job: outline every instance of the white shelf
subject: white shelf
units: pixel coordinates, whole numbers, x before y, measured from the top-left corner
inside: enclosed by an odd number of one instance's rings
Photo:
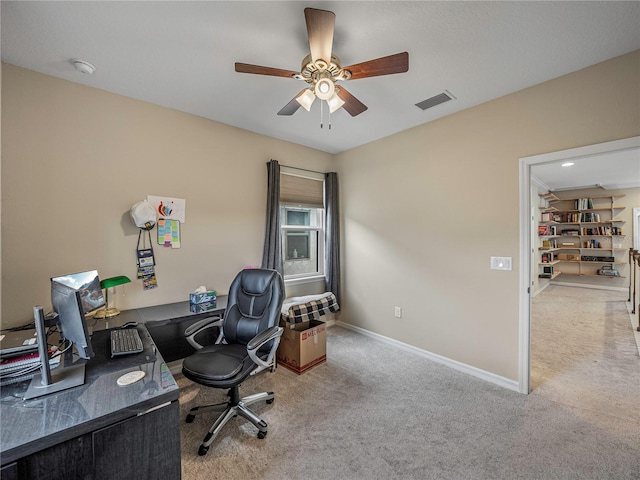
[[[627,263],[620,253],[628,250],[620,246],[624,234],[603,233],[623,226],[627,222],[615,217],[627,207],[618,207],[614,205],[615,199],[625,195],[618,196],[608,195],[561,199],[553,194],[540,195],[539,197],[552,205],[538,207],[542,213],[550,212],[552,219],[542,221],[542,214],[537,224],[555,230],[556,235],[539,235],[539,277],[552,279],[562,275],[607,278],[625,278],[620,276],[599,275],[598,272],[603,265],[625,266]],[[590,260],[581,260],[588,257],[609,257],[614,261]],[[562,235],[562,229],[575,231],[576,235]],[[587,218],[598,220],[594,222],[574,221],[557,221],[561,220],[581,220]],[[593,206],[589,209],[576,209],[580,200],[586,198],[579,206]],[[571,259],[558,259],[565,251]],[[542,263],[543,254],[552,261]],[[582,245],[597,243],[598,247],[587,247]],[[552,267],[545,273],[542,267]],[[542,246],[543,241],[552,245]],[[586,216],[585,213],[593,213],[593,216]],[[589,231],[602,233],[585,233]]]

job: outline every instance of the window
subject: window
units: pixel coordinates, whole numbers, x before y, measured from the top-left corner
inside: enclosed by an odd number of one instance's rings
[[[324,258],[324,230],[323,226],[324,216],[324,209],[317,208],[281,206],[281,222],[283,253],[283,258],[285,279],[299,278],[323,274]]]
[[[323,197],[324,177],[312,178],[281,172],[280,216],[283,254],[284,276],[286,280],[300,279],[324,274],[324,218]]]

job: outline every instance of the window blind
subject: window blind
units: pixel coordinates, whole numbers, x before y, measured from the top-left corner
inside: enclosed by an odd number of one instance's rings
[[[320,180],[288,174],[281,173],[280,182],[280,204],[301,206],[317,208],[323,208],[323,190],[324,182]]]

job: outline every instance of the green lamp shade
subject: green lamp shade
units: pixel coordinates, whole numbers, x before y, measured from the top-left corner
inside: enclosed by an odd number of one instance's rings
[[[102,309],[95,313],[94,318],[99,319],[106,319],[114,317],[120,314],[120,312],[117,308],[109,307],[109,288],[115,287],[121,285],[132,282],[127,276],[118,276],[105,279],[100,282],[101,288],[105,290],[106,296],[106,308]]]
[[[100,282],[101,288],[106,289],[132,282],[127,276],[117,276],[105,279]]]

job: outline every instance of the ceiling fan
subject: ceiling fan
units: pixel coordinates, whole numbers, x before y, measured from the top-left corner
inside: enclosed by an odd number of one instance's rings
[[[332,53],[335,17],[333,12],[311,8],[304,9],[310,52],[302,61],[300,72],[243,63],[235,63],[235,72],[283,77],[303,80],[309,85],[297,94],[292,100],[279,111],[278,115],[293,115],[300,106],[309,111],[316,97],[327,102],[330,114],[342,107],[352,116],[357,116],[368,108],[342,86],[338,86],[336,82],[407,72],[408,68],[408,53],[404,52],[344,67],[341,66],[340,59]]]

